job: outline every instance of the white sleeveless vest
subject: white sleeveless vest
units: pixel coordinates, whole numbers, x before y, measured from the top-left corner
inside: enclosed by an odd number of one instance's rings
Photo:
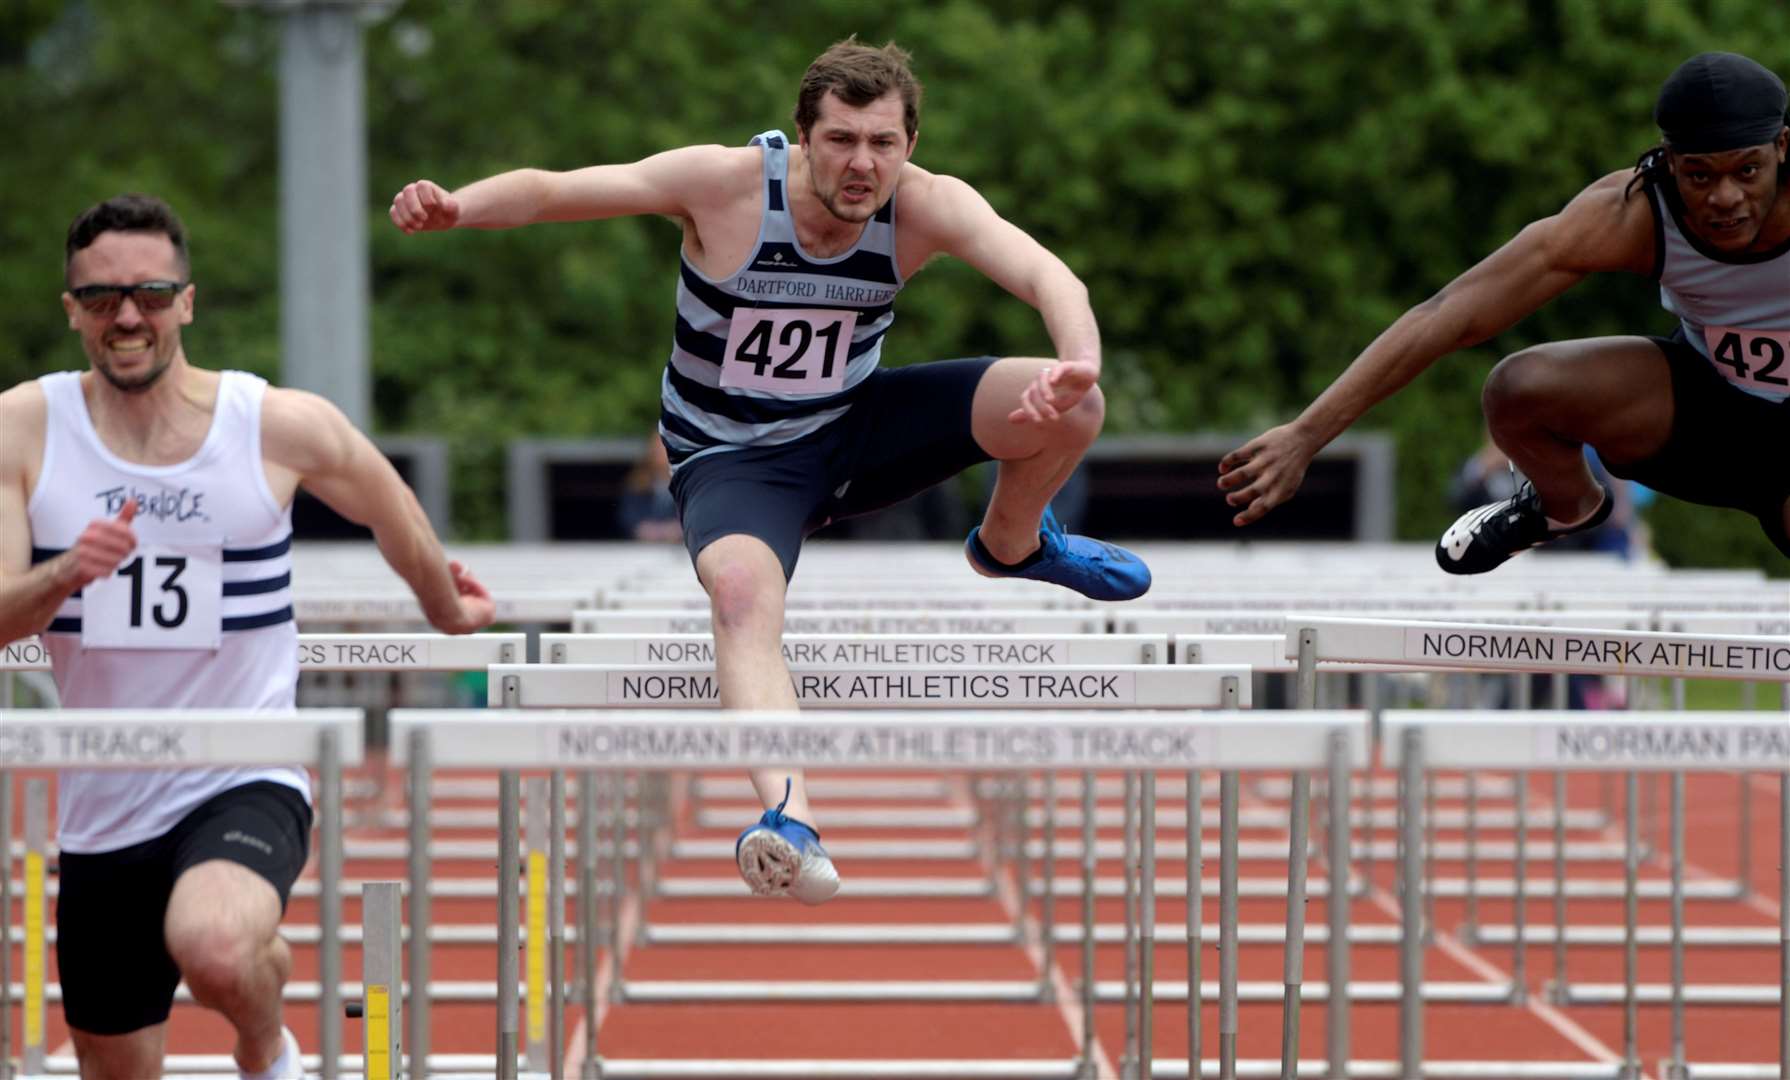
[[[274,711],[294,708],[298,670],[297,639],[291,600],[290,508],[278,505],[267,484],[261,449],[261,410],[266,382],[250,374],[225,371],[209,431],[198,453],[176,465],[152,466],[126,462],[106,448],[92,424],[77,371],[41,377],[48,408],[42,472],[27,504],[34,563],[52,558],[73,545],[91,520],[115,516],[129,498],[139,506],[132,524],[140,546],[102,587],[111,590],[112,602],[84,612],[82,590],[63,603],[44,636],[64,708],[239,708]],[[103,853],[163,835],[199,804],[232,787],[263,780],[287,784],[309,797],[308,775],[299,767],[62,771],[58,791],[59,845],[69,851]]]

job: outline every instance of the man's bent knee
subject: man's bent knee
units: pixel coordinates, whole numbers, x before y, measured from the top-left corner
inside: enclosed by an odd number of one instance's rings
[[[710,597],[714,627],[718,632],[745,631],[765,627],[780,629],[783,611],[783,596],[786,586],[780,562],[768,546],[752,537],[728,536],[716,541],[703,550],[698,559],[699,575]]]
[[[1487,378],[1482,391],[1482,407],[1487,420],[1495,426],[1504,421],[1517,420],[1532,414],[1535,404],[1553,397],[1558,389],[1558,357],[1544,344],[1519,351],[1506,357],[1497,364]]]
[[[262,940],[251,940],[250,935],[223,928],[201,928],[168,937],[169,951],[195,998],[202,1003],[227,1001],[241,996],[247,988],[261,984],[255,973],[270,942]]]

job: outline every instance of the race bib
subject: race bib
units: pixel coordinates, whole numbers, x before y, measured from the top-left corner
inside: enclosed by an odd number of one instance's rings
[[[720,386],[794,393],[839,392],[844,386],[848,353],[857,316],[856,311],[829,309],[734,309],[720,379]]]
[[[141,544],[112,575],[90,582],[82,590],[82,644],[88,648],[133,649],[216,649],[221,645],[222,544],[170,545]]]
[[[1744,328],[1708,326],[1704,330],[1710,358],[1720,373],[1739,387],[1764,396],[1779,398],[1790,392],[1790,367],[1785,363],[1790,356],[1790,330],[1753,330]]]

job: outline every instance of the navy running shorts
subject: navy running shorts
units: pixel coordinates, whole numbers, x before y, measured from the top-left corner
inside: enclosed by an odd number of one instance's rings
[[[847,414],[810,435],[782,445],[711,452],[682,464],[671,479],[671,490],[678,506],[684,541],[693,561],[704,547],[725,535],[744,534],[760,538],[779,556],[787,580],[793,573],[803,540],[828,523],[891,506],[990,458],[972,436],[974,390],[995,357],[978,357],[873,371]]]
[[[1665,445],[1650,458],[1630,463],[1603,462],[1613,475],[1638,482],[1657,491],[1693,503],[1741,510],[1754,515],[1779,550],[1790,557],[1790,537],[1785,530],[1784,509],[1790,490],[1790,400],[1775,403],[1736,388],[1678,333],[1670,337],[1650,337],[1668,360],[1674,401],[1673,427]]]
[[[245,866],[267,880],[279,894],[282,910],[307,857],[312,811],[301,793],[288,785],[261,780],[222,792],[194,809],[167,834],[108,853],[60,853],[56,951],[66,1021],[71,1028],[100,1036],[125,1034],[166,1021],[181,975],[166,947],[163,918],[176,881],[184,871],[202,862],[221,858]]]

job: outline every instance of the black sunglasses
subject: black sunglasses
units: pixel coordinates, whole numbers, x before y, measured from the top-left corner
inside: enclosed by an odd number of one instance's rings
[[[92,314],[106,316],[116,314],[127,297],[133,299],[141,312],[161,311],[170,307],[181,290],[185,287],[185,283],[170,281],[151,281],[132,285],[106,284],[91,284],[71,289],[70,293],[85,310]]]

